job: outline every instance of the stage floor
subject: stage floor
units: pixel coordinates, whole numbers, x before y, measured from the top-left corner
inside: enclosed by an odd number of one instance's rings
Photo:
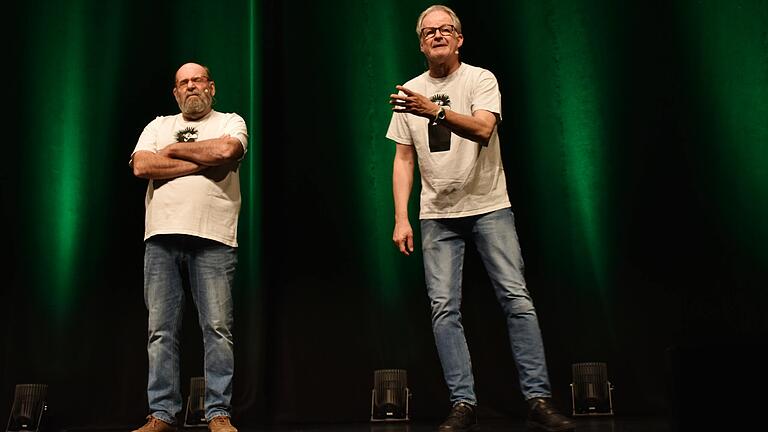
[[[234,423],[240,432],[432,432],[437,430],[438,422],[412,422],[382,423],[304,424],[252,427]],[[675,432],[666,418],[653,418],[615,417],[581,417],[575,418],[578,432]],[[474,432],[533,432],[526,427],[524,420],[516,419],[481,419],[480,423]],[[103,428],[73,427],[61,429],[61,432],[128,432],[135,427],[117,428],[119,427]],[[207,432],[207,428],[179,428],[179,432]]]
[[[300,425],[290,425],[256,428],[239,427],[240,432],[431,432],[436,431],[438,423],[409,422],[407,423],[372,423],[350,424]],[[665,418],[620,418],[616,417],[584,418],[575,418],[577,425],[577,432],[672,432],[669,423]],[[524,420],[490,419],[481,421],[475,432],[531,432],[526,428]],[[188,429],[188,432],[205,431],[205,429]]]

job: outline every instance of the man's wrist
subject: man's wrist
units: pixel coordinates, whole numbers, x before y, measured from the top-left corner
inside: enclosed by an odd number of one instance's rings
[[[438,110],[435,114],[433,120],[433,124],[438,124],[444,121],[446,116],[445,110],[445,106],[439,106]]]

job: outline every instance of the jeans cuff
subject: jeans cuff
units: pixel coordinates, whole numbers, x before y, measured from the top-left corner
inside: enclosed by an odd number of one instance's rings
[[[162,412],[155,412],[151,414],[150,415],[150,416],[160,420],[171,425],[175,426],[177,422],[175,418],[170,416],[166,413]]]
[[[230,418],[231,417],[229,413],[225,411],[215,411],[210,414],[206,416],[206,422],[210,422],[213,418],[222,416]]]

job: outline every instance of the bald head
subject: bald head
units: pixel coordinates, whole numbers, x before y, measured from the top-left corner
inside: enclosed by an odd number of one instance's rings
[[[206,66],[196,63],[189,62],[182,65],[177,71],[175,75],[175,79],[178,84],[180,75],[188,75],[193,76],[198,75],[205,76],[209,78],[211,77],[210,70]]]

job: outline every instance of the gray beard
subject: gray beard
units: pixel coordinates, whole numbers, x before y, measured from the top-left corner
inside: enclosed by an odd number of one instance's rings
[[[183,108],[183,114],[197,114],[205,111],[207,107],[201,97],[189,97],[185,102]]]

